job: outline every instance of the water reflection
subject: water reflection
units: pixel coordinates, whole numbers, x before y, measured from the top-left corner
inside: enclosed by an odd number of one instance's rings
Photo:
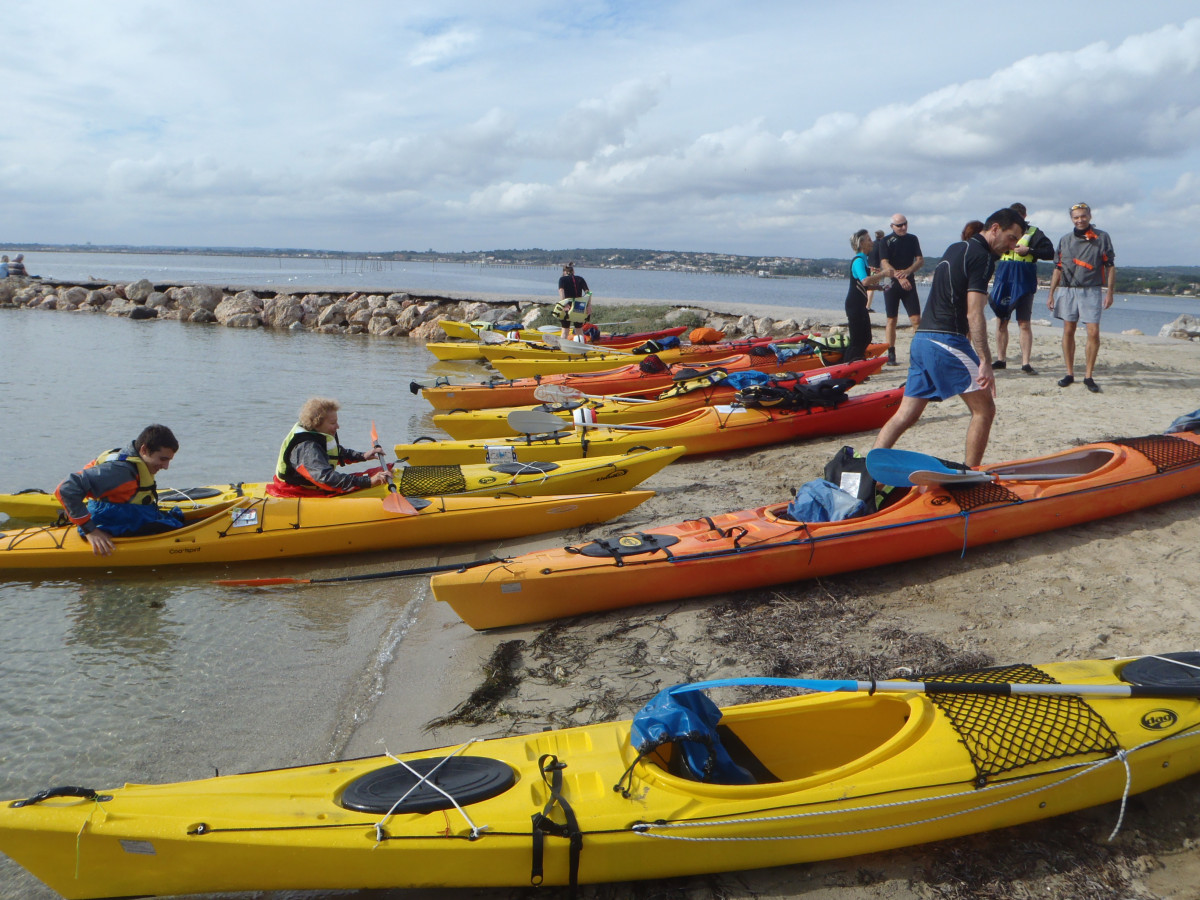
[[[179,638],[175,623],[171,618],[169,606],[177,591],[165,583],[123,579],[119,581],[80,581],[76,587],[76,596],[66,611],[71,627],[64,640],[68,646],[82,646],[105,654],[124,655],[149,662],[164,662]]]

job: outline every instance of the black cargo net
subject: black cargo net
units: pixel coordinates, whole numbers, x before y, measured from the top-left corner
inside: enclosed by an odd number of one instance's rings
[[[1150,435],[1146,437],[1113,439],[1111,443],[1128,447],[1144,455],[1156,467],[1158,474],[1169,470],[1195,464],[1200,462],[1200,445],[1186,439],[1169,435]]]
[[[409,496],[427,496],[460,493],[466,491],[466,482],[460,466],[410,466],[404,468],[397,486],[401,494]]]
[[[1021,503],[1021,498],[996,481],[964,485],[943,485],[953,497],[963,512],[967,512],[975,508],[997,503]]]
[[[1111,755],[1120,749],[1115,735],[1099,714],[1079,697],[1063,694],[1035,696],[1006,696],[986,694],[948,694],[930,693],[930,699],[951,722],[969,753],[977,773],[976,786],[983,787],[991,777],[1034,763],[1099,752]],[[1059,683],[1035,667],[1022,664],[959,674],[930,676],[926,680],[942,682],[1051,684]]]

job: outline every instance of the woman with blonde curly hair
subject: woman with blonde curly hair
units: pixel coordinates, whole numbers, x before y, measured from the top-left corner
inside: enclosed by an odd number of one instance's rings
[[[867,229],[859,229],[850,239],[850,245],[856,253],[851,265],[849,290],[845,302],[845,309],[848,321],[849,339],[842,362],[851,362],[865,358],[866,351],[871,339],[871,324],[869,312],[867,289],[875,287],[886,278],[890,277],[892,270],[884,262],[884,268],[877,272],[871,273],[868,266],[868,257],[874,246],[870,233]]]
[[[388,474],[382,469],[355,474],[338,472],[337,467],[356,463],[379,457],[383,451],[377,450],[366,453],[342,447],[337,439],[339,403],[333,399],[314,397],[305,402],[300,410],[297,423],[284,439],[279,455],[274,479],[267,489],[269,495],[283,497],[335,496],[386,483]]]

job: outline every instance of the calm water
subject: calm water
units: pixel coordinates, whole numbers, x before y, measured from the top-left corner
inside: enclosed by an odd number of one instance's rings
[[[292,291],[325,288],[376,289],[434,294],[511,294],[533,299],[555,298],[559,269],[552,267],[520,267],[264,257],[89,253],[28,253],[26,262],[33,274],[64,281],[120,281],[147,278],[158,283],[184,284],[189,283],[265,287]],[[736,310],[738,306],[759,305],[842,310],[847,286],[842,279],[774,278],[633,270],[578,269],[597,297],[694,303],[722,310]],[[1102,330],[1114,334],[1133,327],[1152,335],[1183,312],[1200,316],[1200,301],[1138,295],[1120,295],[1102,320]],[[1043,291],[1035,303],[1034,318],[1049,318]],[[918,287],[924,300],[928,285]]]
[[[22,796],[59,783],[111,786],[129,780],[161,781],[315,761],[336,756],[362,710],[369,705],[381,667],[400,640],[407,617],[393,582],[260,592],[216,588],[208,582],[222,571],[182,570],[117,577],[103,575],[0,583],[0,798]],[[373,418],[385,446],[433,429],[407,382],[426,373],[428,352],[406,341],[257,331],[24,310],[0,310],[0,411],[8,446],[0,473],[0,491],[52,486],[98,452],[129,440],[150,420],[170,424],[182,443],[177,459],[158,483],[173,486],[269,477],[281,439],[309,394],[335,395],[343,404],[341,437],[350,447],[367,448]],[[0,856],[0,896],[6,899],[52,896]],[[238,568],[243,578],[267,574],[342,574],[336,563],[279,563]],[[346,565],[367,570],[397,568],[404,554],[350,558]]]

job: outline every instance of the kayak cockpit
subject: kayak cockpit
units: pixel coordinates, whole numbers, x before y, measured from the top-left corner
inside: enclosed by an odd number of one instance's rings
[[[1009,479],[1032,478],[1065,478],[1081,477],[1093,474],[1116,460],[1118,455],[1114,450],[1104,447],[1089,447],[1048,457],[987,468],[988,474]]]
[[[738,780],[708,781],[695,770],[695,754],[685,750],[686,740],[666,742],[644,756],[649,780],[687,782],[686,791],[719,794],[742,792],[769,794],[788,792],[838,780],[894,756],[912,744],[933,720],[933,709],[927,699],[917,695],[872,695],[801,697],[790,703],[763,703],[727,708],[714,732],[725,753],[745,776],[735,775]]]

